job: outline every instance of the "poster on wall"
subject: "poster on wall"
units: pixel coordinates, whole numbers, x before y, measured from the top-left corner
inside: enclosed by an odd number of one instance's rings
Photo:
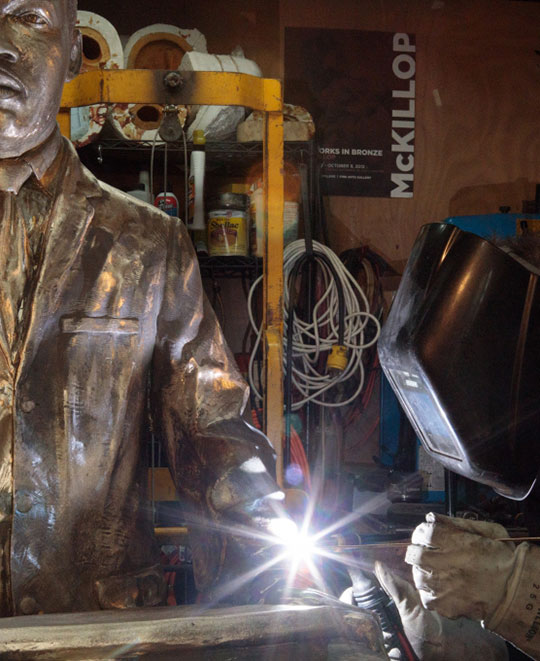
[[[317,149],[320,168],[322,193],[327,195],[412,198],[414,188],[415,102],[416,47],[414,35],[405,33],[309,28],[285,28],[285,70],[284,91],[285,101],[308,108],[315,121]]]

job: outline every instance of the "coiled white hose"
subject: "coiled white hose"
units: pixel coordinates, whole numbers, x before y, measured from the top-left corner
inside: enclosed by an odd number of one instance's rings
[[[323,293],[313,307],[311,319],[306,323],[294,313],[293,317],[292,368],[292,387],[297,396],[291,410],[296,411],[310,401],[322,406],[337,407],[351,403],[361,392],[364,386],[364,369],[361,356],[364,350],[376,343],[381,329],[379,321],[369,310],[369,302],[362,288],[331,249],[313,240],[313,255],[318,264],[322,280]],[[285,247],[284,255],[284,369],[286,369],[287,334],[289,301],[297,284],[291,276],[297,262],[305,257],[305,240],[298,240]],[[326,372],[326,357],[334,345],[340,344],[338,335],[339,323],[339,302],[338,287],[342,287],[345,305],[344,344],[348,351],[347,367],[342,371]],[[252,310],[252,299],[255,290],[262,280],[262,275],[253,284],[248,295],[248,311],[251,325],[257,336],[250,358],[249,367],[249,382],[254,394],[259,399],[263,398],[255,385],[254,367],[256,354],[261,338],[261,330],[256,324]],[[354,378],[359,381],[353,394],[343,401],[326,401],[324,393],[332,388]],[[365,341],[366,326],[371,323],[376,327],[369,341]],[[338,283],[329,267],[318,255],[323,255],[331,262],[337,275]]]

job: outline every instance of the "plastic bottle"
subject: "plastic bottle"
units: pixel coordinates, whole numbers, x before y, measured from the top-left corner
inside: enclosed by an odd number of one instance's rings
[[[202,231],[206,230],[204,203],[205,153],[205,145],[206,141],[204,131],[200,130],[195,130],[193,134],[193,147],[190,159],[189,192],[188,215],[188,229],[195,231]]]
[[[284,165],[284,205],[283,228],[284,247],[298,238],[299,212],[299,203],[301,195],[300,186],[300,177],[297,169],[294,164],[286,161]],[[264,225],[264,199],[262,166],[258,166],[249,174],[252,182],[250,194],[250,241],[251,253],[259,257],[263,255]]]
[[[165,191],[167,192],[162,192],[157,195],[154,201],[154,205],[169,215],[172,216],[178,217],[178,200],[176,196],[171,191]]]
[[[146,194],[145,202],[152,203],[152,194],[150,190],[150,180],[149,173],[146,169],[139,172],[139,189],[144,190]]]
[[[148,196],[143,184],[138,184],[136,188],[131,190],[125,191],[131,196],[146,202],[148,201]]]
[[[148,203],[151,203],[151,194],[149,188],[149,175],[148,171],[141,171],[139,174],[139,183],[135,189],[126,192],[134,197],[135,197]]]

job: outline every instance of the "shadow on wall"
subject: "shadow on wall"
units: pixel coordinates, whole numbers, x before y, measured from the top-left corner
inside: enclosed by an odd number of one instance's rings
[[[535,199],[536,182],[531,182],[523,177],[512,182],[467,187],[460,189],[449,201],[449,216],[471,215],[478,214],[498,213],[502,207],[509,207],[508,211],[512,213],[521,213],[525,211],[523,204],[525,200],[531,202]]]

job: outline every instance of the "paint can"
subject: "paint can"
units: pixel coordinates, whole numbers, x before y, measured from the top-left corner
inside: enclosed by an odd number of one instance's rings
[[[248,221],[249,197],[243,194],[233,193],[223,193],[209,202],[209,207],[207,228],[208,236],[208,251],[210,256],[248,256]]]

